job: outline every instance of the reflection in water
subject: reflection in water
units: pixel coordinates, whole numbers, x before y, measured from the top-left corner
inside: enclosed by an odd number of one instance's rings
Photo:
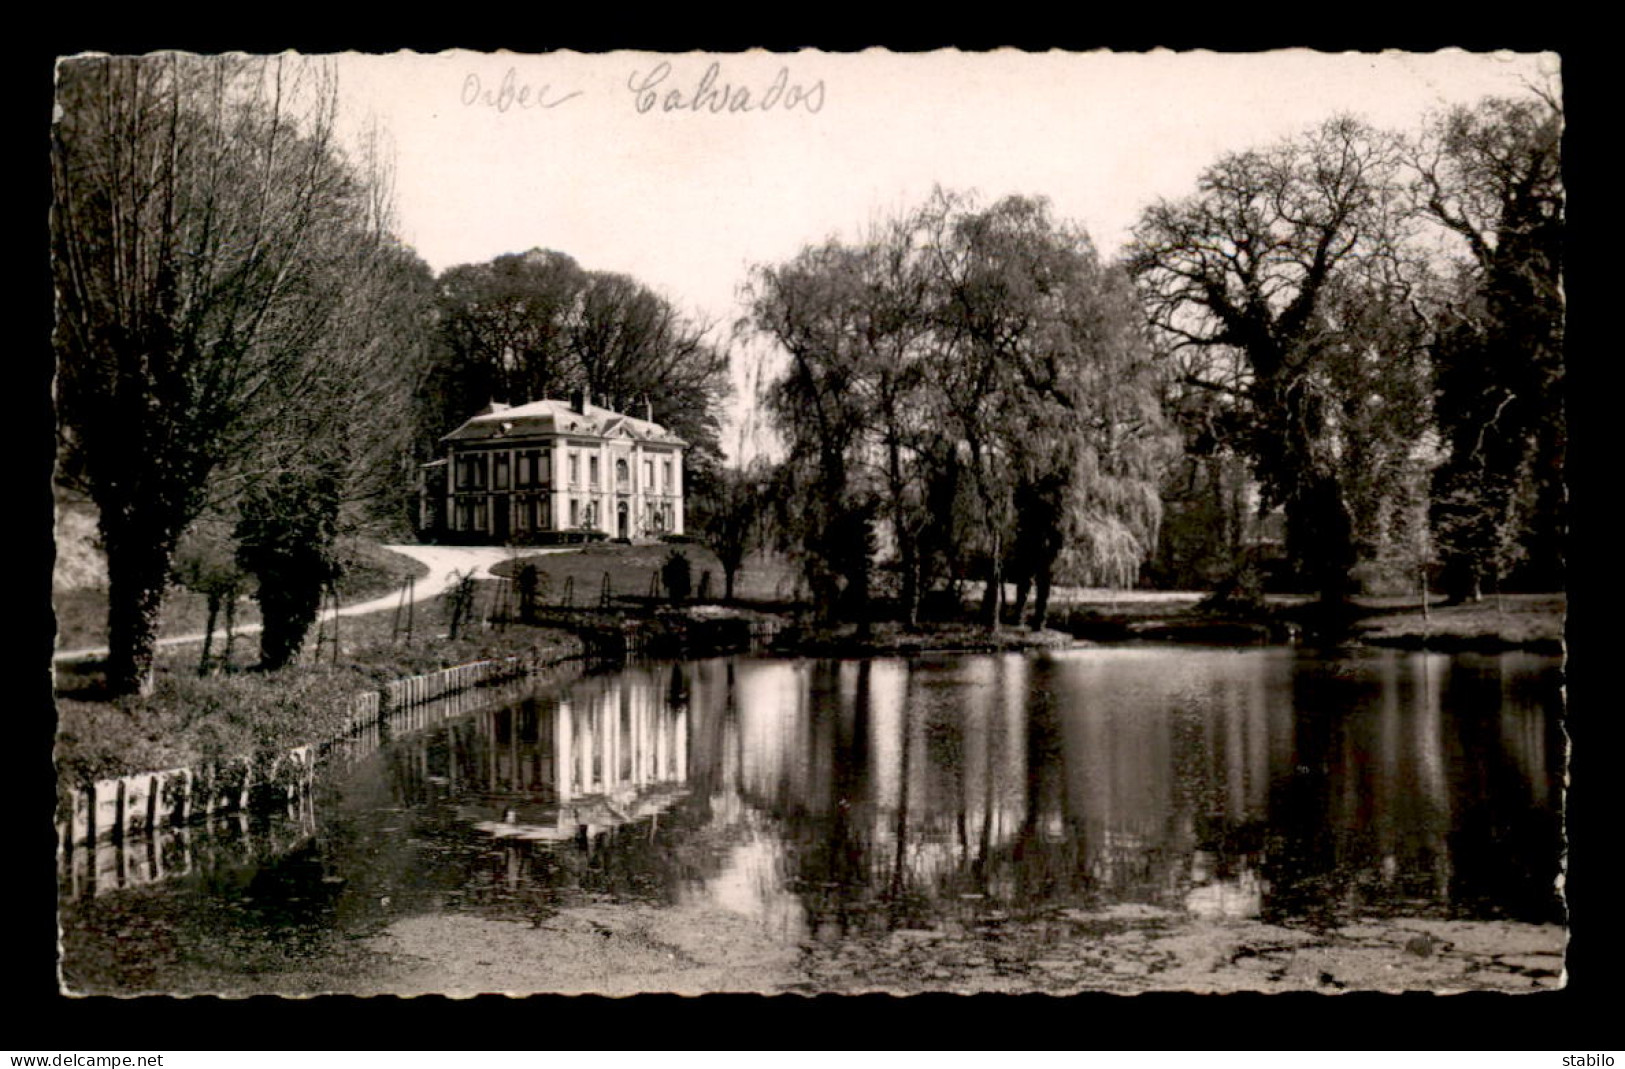
[[[405,913],[467,911],[543,924],[562,907],[584,903],[698,904],[744,915],[787,944],[877,930],[995,923],[1067,908],[1148,907],[1201,917],[1329,920],[1366,913],[1559,921],[1559,669],[1554,658],[1376,652],[1329,658],[1289,649],[1090,648],[1045,655],[936,655],[909,659],[781,660],[741,657],[638,667],[443,718],[424,714],[339,761],[323,778],[297,848],[227,886],[200,871],[165,885],[168,907],[153,898],[99,915],[112,896],[78,899],[65,927],[89,933],[129,929],[129,909],[170,910],[152,927],[189,954],[221,928],[247,927],[319,955],[334,936],[372,930]]]
[[[1052,657],[959,657],[837,662],[710,662],[693,666],[696,724],[719,759],[696,772],[767,816],[780,841],[783,886],[800,894],[813,929],[906,923],[963,909],[1140,903],[1209,916],[1314,916],[1359,909],[1556,919],[1557,797],[1547,738],[1555,726],[1556,665],[1532,656],[1470,657],[1384,653],[1325,661],[1292,651],[1082,650]]]

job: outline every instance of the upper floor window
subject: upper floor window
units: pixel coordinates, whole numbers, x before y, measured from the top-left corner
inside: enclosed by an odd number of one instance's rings
[[[599,458],[596,456],[589,456],[589,482],[592,487],[596,488],[599,484]]]
[[[485,489],[487,476],[486,457],[483,453],[459,457],[457,461],[456,486],[460,489]]]

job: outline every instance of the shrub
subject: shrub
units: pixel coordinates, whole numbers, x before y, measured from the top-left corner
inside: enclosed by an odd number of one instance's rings
[[[671,601],[678,603],[688,600],[691,590],[691,565],[686,555],[677,550],[673,550],[662,566],[661,571],[662,582]]]

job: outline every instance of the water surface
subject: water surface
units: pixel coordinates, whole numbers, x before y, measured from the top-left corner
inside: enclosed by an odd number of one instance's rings
[[[1086,648],[1056,653],[824,660],[736,657],[628,668],[464,713],[469,702],[404,718],[332,761],[310,802],[280,816],[191,831],[164,879],[64,879],[65,976],[90,990],[229,989],[235,977],[278,973],[283,985],[328,990],[335,975],[368,968],[365,939],[404,919],[456,915],[546,928],[561,912],[591,905],[610,930],[616,910],[703,910],[737,919],[758,938],[792,953],[897,932],[986,930],[987,925],[1106,913],[1326,927],[1379,916],[1559,924],[1561,731],[1558,660],[1530,654],[1452,655],[1380,651],[1329,656],[1289,649]]]

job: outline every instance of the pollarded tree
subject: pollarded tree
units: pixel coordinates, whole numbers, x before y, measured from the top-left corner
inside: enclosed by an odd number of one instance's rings
[[[342,305],[332,269],[345,237],[373,206],[370,188],[344,162],[333,141],[334,83],[327,66],[312,59],[166,55],[142,57],[79,57],[60,62],[53,146],[53,265],[57,294],[58,407],[63,447],[97,505],[109,570],[109,684],[116,693],[149,690],[158,613],[177,540],[204,505],[212,475],[256,446],[267,419],[300,402],[309,382],[307,357]]]
[[[256,596],[262,611],[261,667],[273,670],[289,662],[300,650],[326,591],[340,576],[340,538],[398,523],[404,461],[410,456],[412,427],[394,415],[409,410],[429,352],[424,343],[431,304],[418,299],[427,294],[428,269],[414,254],[395,245],[378,218],[369,233],[354,227],[346,236],[342,253],[331,264],[341,304],[329,330],[310,347],[301,401],[262,421],[257,448],[228,470],[239,487],[238,561],[258,582]]]
[[[1355,554],[1353,522],[1337,468],[1336,412],[1341,401],[1324,372],[1325,355],[1339,345],[1328,317],[1328,298],[1340,276],[1354,271],[1371,280],[1392,273],[1403,238],[1398,199],[1399,148],[1393,139],[1347,116],[1269,148],[1226,155],[1202,174],[1195,196],[1152,206],[1140,218],[1129,259],[1152,323],[1173,351],[1192,349],[1237,358],[1239,372],[1211,385],[1231,391],[1243,450],[1261,483],[1265,504],[1285,507],[1289,558],[1326,603],[1339,603],[1347,596]]]
[[[285,666],[298,654],[315,619],[324,593],[340,574],[335,549],[341,505],[343,459],[335,454],[324,459],[308,458],[256,483],[243,498],[236,534],[238,564],[259,581],[256,596],[262,611],[260,667],[269,671]]]

